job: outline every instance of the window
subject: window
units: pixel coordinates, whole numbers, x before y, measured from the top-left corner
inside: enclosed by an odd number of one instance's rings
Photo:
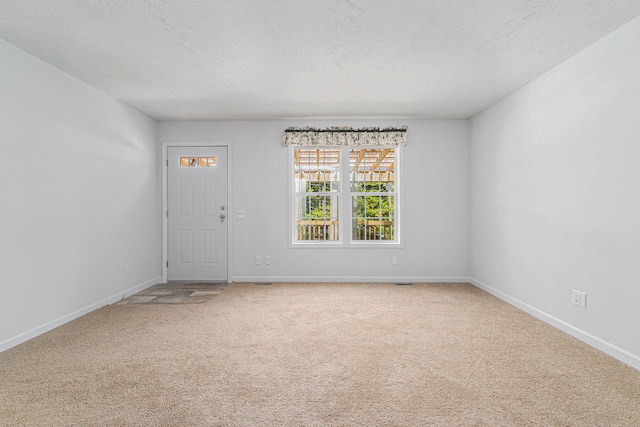
[[[295,241],[339,241],[340,231],[338,219],[339,215],[340,183],[340,149],[308,149],[294,149],[295,212],[296,224]]]
[[[392,148],[377,148],[373,149],[351,149],[349,154],[350,182],[350,190],[352,210],[351,219],[352,223],[351,232],[353,241],[396,241],[395,234],[396,203],[397,197],[395,181],[395,156],[396,150]]]
[[[179,167],[216,167],[216,157],[212,157],[208,156],[209,157],[179,157]]]
[[[290,147],[290,199],[291,213],[290,227],[291,233],[290,244],[302,246],[317,245],[329,246],[333,245],[350,246],[400,244],[400,234],[399,211],[401,206],[399,176],[401,146],[406,145],[407,126],[383,128],[371,127],[356,129],[348,127],[330,127],[323,129],[308,127],[290,127],[285,129],[282,141],[283,146]]]
[[[397,172],[399,155],[399,146],[355,147],[305,147],[291,147],[291,157],[293,177],[292,194],[292,244],[337,244],[350,245],[399,243],[398,228],[399,185]],[[349,171],[344,180],[342,171]]]

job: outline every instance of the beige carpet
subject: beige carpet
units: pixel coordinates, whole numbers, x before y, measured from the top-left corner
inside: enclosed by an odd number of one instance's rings
[[[21,345],[0,354],[0,425],[87,426],[488,426],[640,426],[640,372],[622,364],[530,316],[467,284],[396,286],[389,284],[277,284],[266,286],[234,283],[208,303],[187,305],[110,305]]]

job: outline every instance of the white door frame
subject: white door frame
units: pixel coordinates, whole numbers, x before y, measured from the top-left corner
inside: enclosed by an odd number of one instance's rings
[[[163,226],[162,233],[162,280],[166,284],[168,275],[167,267],[168,257],[168,223],[167,219],[168,201],[168,147],[223,147],[227,149],[227,213],[228,224],[227,243],[227,282],[231,284],[232,270],[232,241],[233,209],[231,173],[231,146],[226,143],[198,142],[164,142],[162,145],[162,219]]]

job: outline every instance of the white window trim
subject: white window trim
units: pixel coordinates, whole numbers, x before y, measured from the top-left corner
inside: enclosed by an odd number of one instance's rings
[[[404,203],[403,180],[402,149],[400,145],[384,145],[341,146],[340,194],[339,223],[338,227],[339,233],[339,241],[296,241],[295,236],[297,235],[296,228],[295,179],[293,162],[294,158],[293,153],[295,149],[308,148],[294,145],[290,145],[288,151],[288,173],[289,225],[288,248],[297,248],[329,249],[346,248],[374,248],[379,249],[404,248],[403,230],[404,216],[402,207]],[[352,221],[349,164],[349,149],[380,149],[382,148],[394,148],[396,157],[395,184],[396,191],[395,214],[395,241],[387,241],[353,240],[350,225]],[[318,149],[334,149],[338,147],[329,145],[327,146],[312,146]],[[347,238],[343,237],[348,234]]]

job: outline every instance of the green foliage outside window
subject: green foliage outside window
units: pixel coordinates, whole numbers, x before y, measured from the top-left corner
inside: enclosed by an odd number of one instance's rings
[[[394,208],[394,196],[356,196],[355,199],[354,213],[353,218],[359,220],[370,219],[374,218],[382,220],[390,220],[393,218]],[[361,183],[361,187],[367,192],[377,192],[384,191],[383,189],[385,184],[376,182],[374,183]]]
[[[394,196],[355,196],[356,205],[354,211],[353,219],[361,220],[368,219],[392,220],[394,212]],[[308,220],[329,218],[331,209],[331,196],[319,195],[305,197],[307,205],[301,219]],[[374,182],[376,183],[360,183],[360,188],[369,193],[384,191],[386,184]],[[326,191],[323,183],[316,183],[306,182],[306,193],[317,193]]]
[[[307,206],[305,208],[301,219],[305,220],[326,219],[330,219],[331,205],[331,196],[323,195],[316,196],[309,196],[305,197]],[[326,192],[330,191],[331,182],[306,182],[306,193],[312,193]]]

